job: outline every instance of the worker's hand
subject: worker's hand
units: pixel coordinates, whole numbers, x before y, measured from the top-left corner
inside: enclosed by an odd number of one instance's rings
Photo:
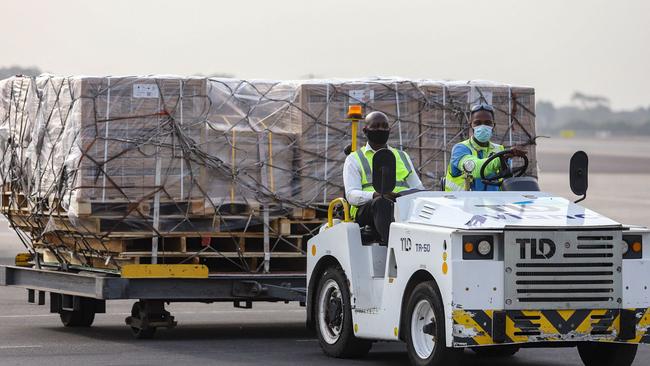
[[[384,195],[383,194],[384,198],[391,200],[391,201],[395,202],[396,198],[400,196],[400,194],[395,192],[391,192]],[[381,196],[383,196],[377,192],[374,192],[373,195],[373,199],[374,199]]]
[[[396,198],[400,196],[400,194],[395,192],[391,192],[386,194],[385,193],[384,197],[394,202],[396,201]]]
[[[527,151],[522,149],[518,147],[514,147],[510,149],[509,153],[505,154],[504,153],[504,158],[509,159],[515,157],[519,157],[527,155]]]

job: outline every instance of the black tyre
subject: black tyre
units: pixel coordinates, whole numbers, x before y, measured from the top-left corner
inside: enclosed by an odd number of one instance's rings
[[[139,328],[131,327],[131,329],[133,336],[137,339],[151,339],[155,336],[156,328],[152,327],[145,328],[143,329]]]
[[[514,356],[520,349],[520,347],[515,345],[506,345],[502,346],[495,346],[475,347],[471,349],[477,356],[489,358],[502,358]]]
[[[436,284],[432,280],[418,284],[409,296],[404,317],[405,332],[408,354],[413,366],[433,366],[453,364],[459,355],[460,351],[446,347],[446,338],[444,308],[441,301],[440,293]]]
[[[634,344],[604,343],[590,342],[578,343],[578,351],[581,359],[585,366],[631,366],[634,360],[637,352],[638,345]]]
[[[133,335],[136,339],[152,339],[156,331],[156,327],[150,327],[146,325],[147,315],[145,309],[145,305],[139,301],[133,304],[131,312],[131,318],[138,321],[141,325],[137,327],[132,326],[130,327]]]
[[[320,345],[326,355],[333,357],[340,358],[356,358],[366,356],[372,345],[371,341],[359,339],[354,336],[349,289],[344,272],[340,266],[327,268],[321,278],[317,287],[315,312],[314,317],[316,321],[316,329]]]
[[[79,310],[70,311],[68,310],[61,310],[59,314],[62,324],[66,327],[89,327],[94,323],[95,315],[94,304],[84,299],[81,299],[81,305]]]

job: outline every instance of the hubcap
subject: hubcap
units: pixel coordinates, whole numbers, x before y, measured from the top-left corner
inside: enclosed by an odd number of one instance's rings
[[[330,278],[323,286],[319,295],[318,307],[319,325],[319,330],[322,337],[328,344],[333,344],[337,342],[340,336],[343,324],[344,312],[343,313],[344,306],[341,292],[337,282]]]
[[[432,307],[428,300],[421,300],[416,304],[411,317],[411,338],[414,349],[419,358],[426,359],[432,355],[436,345],[436,339],[435,337],[437,326],[435,315]]]

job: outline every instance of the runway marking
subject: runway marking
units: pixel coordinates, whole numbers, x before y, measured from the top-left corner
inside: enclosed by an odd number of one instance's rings
[[[173,311],[171,315],[180,314],[185,314],[183,315],[192,314],[241,314],[245,313],[250,314],[257,314],[261,315],[271,313],[295,313],[304,312],[306,310],[294,309],[292,310],[233,310],[215,311],[189,312],[191,311],[179,312]],[[57,317],[60,315],[57,313],[53,314],[34,314],[12,315],[0,315],[0,318],[12,318],[35,317]],[[123,312],[119,313],[107,313],[101,315],[123,315],[131,315],[131,313]]]
[[[197,312],[172,312],[175,314],[207,314],[205,313],[212,314],[239,314],[243,313],[254,314],[279,313],[296,313],[300,312],[304,313],[306,310],[302,309],[282,310],[247,310],[241,309],[243,310],[227,310],[219,311]]]
[[[0,350],[7,349],[16,349],[33,348],[43,348],[43,346],[41,345],[17,345],[15,346],[0,346]]]
[[[0,318],[13,318],[32,317],[44,317],[59,316],[59,314],[31,314],[27,315],[0,315]]]

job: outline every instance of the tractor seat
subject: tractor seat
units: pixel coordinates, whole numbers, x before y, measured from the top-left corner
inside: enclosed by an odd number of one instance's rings
[[[540,191],[540,187],[536,178],[528,176],[524,176],[520,177],[513,177],[505,179],[502,183],[501,188],[502,191]]]

